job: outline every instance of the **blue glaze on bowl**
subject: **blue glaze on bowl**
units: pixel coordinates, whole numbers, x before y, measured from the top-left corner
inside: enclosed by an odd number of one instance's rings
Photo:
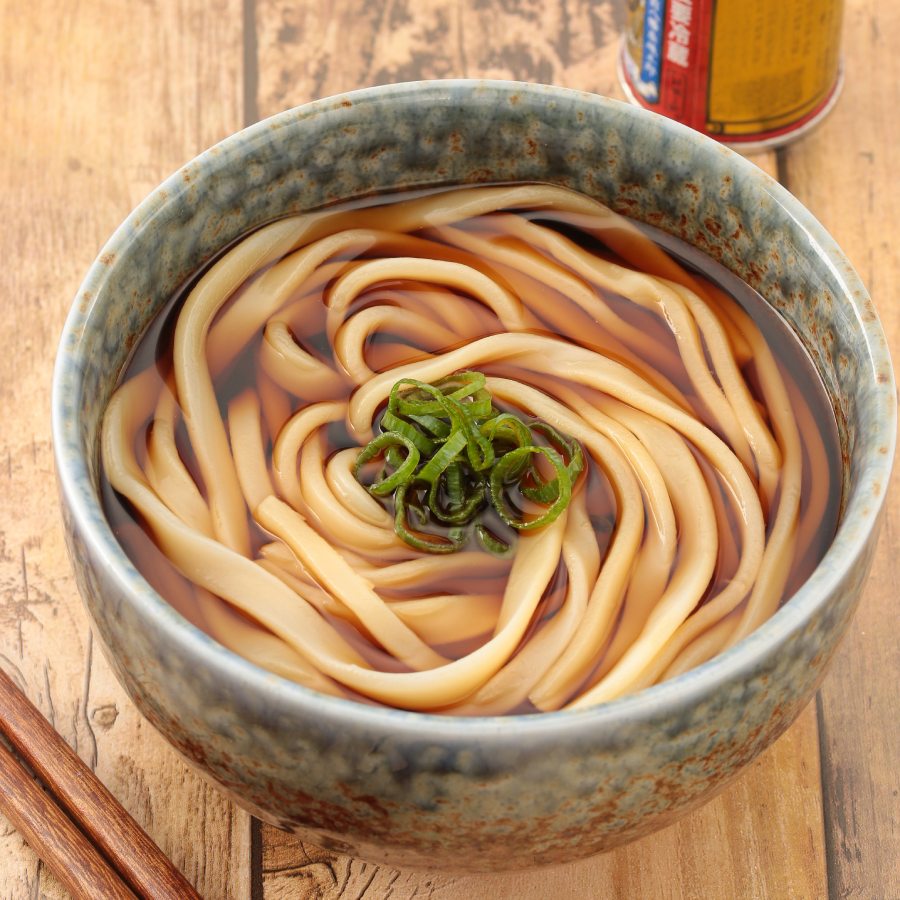
[[[255,814],[326,847],[397,864],[489,870],[563,861],[612,848],[667,824],[720,789],[789,725],[814,692],[857,603],[869,566],[894,453],[897,397],[886,342],[870,300],[846,258],[823,228],[786,190],[738,155],[676,123],[616,102],[561,88],[502,82],[447,81],[386,86],[313,103],[258,123],[202,154],[165,182],[128,217],[90,269],[63,332],[53,383],[53,434],[66,532],[80,590],[114,669],[136,705],[182,754]],[[120,548],[106,523],[98,498],[98,425],[127,353],[152,317],[185,278],[237,236],[271,218],[371,193],[425,185],[540,180],[573,188],[700,247],[746,280],[786,317],[811,351],[838,412],[844,458],[844,509],[835,542],[808,582],[769,622],[723,655],[669,682],[594,709],[513,718],[457,719],[375,708],[319,695],[263,671],[233,654],[190,625],[149,587]]]

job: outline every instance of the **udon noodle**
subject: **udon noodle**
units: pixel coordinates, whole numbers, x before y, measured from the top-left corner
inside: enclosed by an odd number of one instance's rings
[[[130,373],[109,402],[101,435],[104,474],[153,540],[130,544],[137,563],[158,590],[223,644],[271,671],[323,693],[422,711],[477,715],[587,707],[632,692],[698,665],[741,640],[762,623],[817,560],[817,535],[830,502],[827,488],[805,495],[825,449],[812,416],[750,315],[726,293],[678,264],[626,220],[585,196],[542,184],[458,189],[293,216],[258,229],[220,256],[188,291],[161,362]],[[519,534],[514,553],[499,558],[470,546],[455,554],[430,556],[398,539],[391,510],[353,476],[359,449],[372,438],[393,385],[404,377],[432,383],[466,369],[483,372],[496,403],[525,417],[537,417],[580,443],[588,463],[566,510],[547,526]]]

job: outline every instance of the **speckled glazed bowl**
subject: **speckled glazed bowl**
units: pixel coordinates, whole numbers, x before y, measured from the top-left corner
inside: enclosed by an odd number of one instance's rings
[[[391,85],[316,102],[260,122],[202,154],[170,178],[135,210],[109,241],[80,289],[62,336],[53,388],[53,431],[67,537],[82,594],[116,673],[140,710],[179,751],[253,813],[321,845],[375,860],[409,865],[497,869],[563,861],[608,849],[661,827],[713,795],[789,726],[815,690],[858,601],[872,555],[894,450],[895,388],[886,343],[871,302],[846,258],[816,220],[778,184],[736,154],[669,120],[596,96],[557,88],[513,83],[457,81]],[[807,583],[773,618],[740,644],[703,666],[644,692],[591,710],[499,719],[447,718],[375,708],[315,694],[257,668],[223,648],[184,620],[138,574],[108,528],[98,497],[98,431],[101,415],[130,349],[153,315],[186,277],[238,235],[275,217],[370,193],[413,186],[520,180],[567,185],[699,246],[751,284],[787,318],[811,352],[838,411],[843,450],[844,510],[834,544]]]

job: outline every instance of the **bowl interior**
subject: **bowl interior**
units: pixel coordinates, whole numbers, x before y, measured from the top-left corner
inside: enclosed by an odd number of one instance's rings
[[[877,517],[893,456],[896,415],[893,376],[883,334],[871,302],[847,260],[814,218],[770,177],[732,152],[668,120],[617,102],[568,90],[516,83],[463,81],[395,85],[316,102],[255,125],[199,156],[161,185],[119,228],[91,269],[79,293],[64,332],[54,380],[54,432],[61,482],[71,510],[127,584],[141,584],[143,597],[164,606],[128,562],[108,528],[99,505],[97,434],[102,413],[135,341],[168,298],[193,272],[239,235],[274,218],[357,197],[422,186],[521,181],[550,182],[580,191],[631,217],[668,232],[700,248],[750,284],[785,317],[810,352],[837,412],[843,457],[844,509],[838,538],[810,581],[786,607],[802,618],[847,559],[858,554]]]

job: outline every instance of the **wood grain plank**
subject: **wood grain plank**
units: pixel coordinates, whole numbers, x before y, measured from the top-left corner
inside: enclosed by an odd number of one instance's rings
[[[193,154],[241,125],[240,0],[173,3],[71,3],[64,0],[4,0],[0,5],[0,92],[5,136],[0,145],[0,257],[0,294],[7,352],[0,355],[0,596],[0,661],[72,746],[207,897],[246,896],[249,819],[192,773],[139,717],[115,681],[93,641],[63,547],[50,448],[49,393],[52,362],[62,322],[86,268],[112,230],[150,189]],[[63,892],[6,822],[0,823],[0,894],[3,898],[62,897]]]
[[[262,829],[262,887],[265,898],[408,898],[423,896],[449,899],[475,897],[513,898],[654,897],[822,897],[826,892],[815,709],[809,708],[794,727],[735,784],[712,803],[663,832],[605,856],[554,869],[487,877],[453,876],[378,867],[323,851],[268,827]],[[495,77],[551,82],[621,97],[614,70],[622,5],[612,2],[513,0],[491,4],[474,0],[383,0],[367,3],[338,0],[329,6],[280,0],[256,0],[257,109],[262,117],[313,99],[373,84],[437,77]],[[750,157],[771,175],[778,173],[774,152]]]
[[[897,587],[900,579],[900,475],[895,466],[881,541],[860,609],[819,696],[831,898],[900,898],[900,705],[897,700],[900,677],[900,644],[897,640]],[[897,301],[897,286],[900,281],[900,250],[896,237],[896,224],[900,219],[900,193],[896,185],[900,125],[896,113],[900,100],[900,63],[896,44],[900,31],[900,6],[867,0],[849,0],[846,9],[844,43],[846,80],[842,98],[819,130],[785,154],[786,184],[829,229],[857,269],[875,301],[895,362],[900,358],[900,305]]]
[[[265,116],[309,100],[365,86],[429,78],[484,77],[549,82],[621,97],[615,74],[615,58],[622,14],[621,3],[585,0],[505,0],[500,4],[475,0],[337,0],[329,4],[283,0],[256,0],[259,114]]]
[[[4,741],[0,739],[0,805],[7,818],[33,847],[39,850],[43,863],[49,867],[74,898],[81,900],[92,900],[99,896],[108,897],[112,900],[134,900],[134,895],[119,873],[110,868],[97,848],[85,836],[61,808],[52,802]]]

